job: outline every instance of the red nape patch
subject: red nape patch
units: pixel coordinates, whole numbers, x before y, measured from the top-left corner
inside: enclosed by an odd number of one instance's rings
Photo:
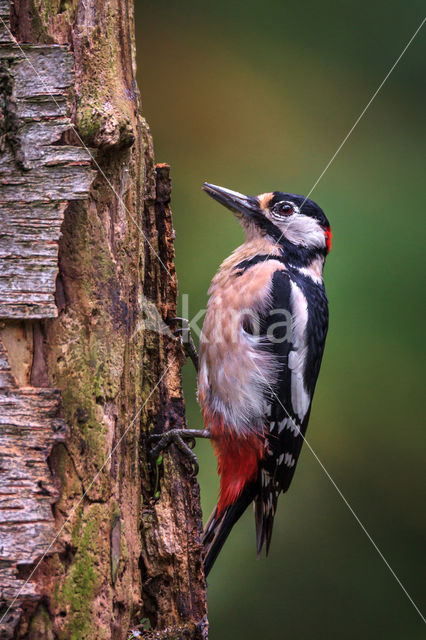
[[[327,252],[328,254],[331,250],[332,240],[332,232],[330,227],[326,227],[325,230],[326,241],[327,247]]]
[[[215,435],[214,430],[212,440],[218,460],[218,472],[220,476],[220,493],[217,508],[217,518],[223,512],[225,508],[236,501],[246,484],[252,481],[257,477],[259,466],[259,461],[263,458],[265,447],[263,438],[255,434],[245,437],[238,437],[230,433]]]

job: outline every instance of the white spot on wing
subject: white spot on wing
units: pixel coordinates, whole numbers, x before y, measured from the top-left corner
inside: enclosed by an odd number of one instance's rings
[[[286,465],[287,466],[291,468],[295,465],[295,460],[291,454],[287,453],[286,453],[284,458],[284,462]]]
[[[262,470],[262,486],[265,487],[269,484],[271,477],[268,471],[264,470]]]
[[[285,418],[281,421],[277,423],[270,423],[275,426],[277,424],[278,435],[285,429],[291,431],[296,438],[300,433],[300,428],[296,421],[289,417],[290,418]]]
[[[278,434],[280,434],[287,426],[288,419],[286,418],[284,419],[278,423]]]

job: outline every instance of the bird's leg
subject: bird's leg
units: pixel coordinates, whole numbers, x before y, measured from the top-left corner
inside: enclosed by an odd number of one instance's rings
[[[174,331],[174,335],[181,334],[181,339],[184,351],[186,356],[191,359],[198,374],[198,367],[199,363],[198,358],[198,354],[195,343],[192,337],[189,323],[188,319],[177,317],[173,319],[181,323],[181,326]]]
[[[192,451],[196,438],[210,438],[210,433],[208,430],[192,429],[172,429],[161,434],[154,434],[149,437],[149,443],[157,443],[152,448],[150,454],[153,464],[157,461],[159,454],[171,444],[175,444],[180,451],[189,458],[194,468],[193,474],[197,475],[199,468],[197,457]],[[184,441],[189,440],[190,444]]]

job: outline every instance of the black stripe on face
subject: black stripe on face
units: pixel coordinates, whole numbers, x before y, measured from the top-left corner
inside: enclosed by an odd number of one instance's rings
[[[273,239],[278,242],[282,239],[283,235],[281,230],[270,220],[266,216],[263,211],[259,211],[251,214],[250,218],[254,223],[257,227],[265,232]]]

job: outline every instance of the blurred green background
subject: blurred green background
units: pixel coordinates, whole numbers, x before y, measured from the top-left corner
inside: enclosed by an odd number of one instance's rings
[[[168,161],[172,166],[174,219],[180,295],[189,294],[189,316],[205,307],[207,286],[222,260],[242,241],[242,232],[231,214],[199,190],[204,180],[251,194],[278,189],[306,195],[425,14],[423,2],[289,2],[136,0],[138,73],[144,112],[153,132],[157,161]],[[424,395],[425,307],[422,283],[426,224],[425,153],[425,31],[424,27],[312,195],[331,220],[335,242],[325,270],[332,319],[308,434],[310,444],[419,607],[425,610],[425,462]],[[270,556],[256,560],[253,515],[250,509],[233,531],[209,578],[210,640],[361,638],[414,639],[426,637],[424,624],[311,452],[305,445],[290,492],[280,498]],[[205,519],[214,507],[218,489],[215,460],[208,442],[196,445],[202,467],[199,475]],[[190,364],[184,370],[189,425],[202,426],[195,398],[195,374]]]

